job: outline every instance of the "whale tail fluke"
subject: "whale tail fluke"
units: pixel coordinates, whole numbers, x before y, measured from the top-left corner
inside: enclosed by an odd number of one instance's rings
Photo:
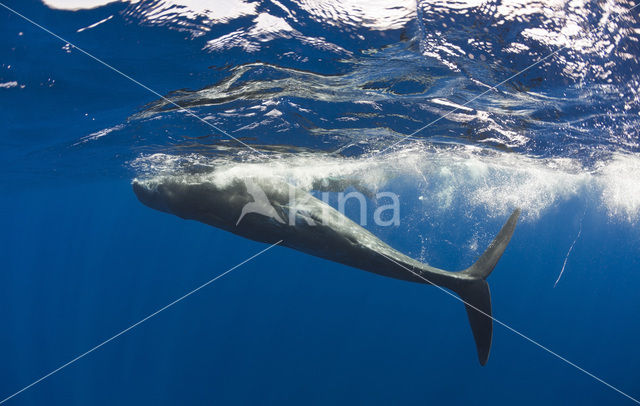
[[[479,360],[481,365],[485,365],[488,359],[492,340],[492,317],[491,302],[489,286],[485,279],[490,275],[502,255],[512,236],[521,210],[516,208],[491,244],[479,259],[470,267],[461,273],[471,276],[476,280],[455,290],[465,304],[468,317],[476,345]]]
[[[476,346],[478,357],[480,364],[484,366],[488,360],[492,338],[492,314],[490,292],[488,283],[484,279],[480,279],[468,285],[456,290],[456,292],[464,302]]]
[[[486,279],[494,269],[498,261],[509,243],[515,229],[521,210],[519,209],[515,209],[498,234],[480,258],[470,267],[462,272],[465,274],[482,279]]]

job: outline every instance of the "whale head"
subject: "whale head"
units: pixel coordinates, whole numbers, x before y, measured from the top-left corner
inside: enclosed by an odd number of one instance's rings
[[[163,184],[152,184],[148,182],[139,181],[138,179],[134,179],[132,186],[134,192],[140,202],[149,207],[163,212],[172,213],[171,206],[172,206],[171,201],[175,199],[175,195],[171,188]]]
[[[187,182],[182,177],[170,177],[157,178],[149,180],[141,180],[135,179],[132,184],[133,190],[139,200],[148,207],[184,218],[196,220],[218,227],[224,227],[229,224],[234,224],[239,214],[238,201],[242,202],[245,198],[233,185],[223,188],[218,187],[214,184],[209,182]]]
[[[215,182],[177,176],[167,176],[150,179],[134,179],[132,186],[134,192],[139,200],[145,205],[151,208],[187,219],[196,220],[217,227],[238,232],[242,229],[255,226],[254,220],[273,219],[278,222],[284,223],[281,217],[270,204],[269,200],[262,189],[248,180],[238,180],[220,185]],[[252,212],[254,216],[244,217]]]

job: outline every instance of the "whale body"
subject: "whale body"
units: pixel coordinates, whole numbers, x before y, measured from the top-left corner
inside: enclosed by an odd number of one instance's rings
[[[442,270],[411,258],[394,249],[371,233],[322,201],[282,180],[271,178],[236,179],[225,182],[216,182],[205,177],[162,176],[150,179],[133,179],[133,190],[141,202],[149,207],[187,219],[198,221],[256,241],[271,244],[281,241],[281,245],[312,255],[384,276],[407,281],[440,286],[457,293],[464,302],[475,342],[480,364],[484,366],[488,359],[492,337],[491,299],[487,278],[497,264],[513,234],[521,210],[516,209],[486,251],[470,268],[457,272]]]

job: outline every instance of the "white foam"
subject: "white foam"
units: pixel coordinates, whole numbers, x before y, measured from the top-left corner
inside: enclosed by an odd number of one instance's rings
[[[121,130],[125,125],[120,124],[115,126],[103,129],[92,133],[88,135],[83,137],[77,142],[72,145],[75,146],[92,141],[94,141],[108,135],[114,131]]]
[[[618,218],[625,218],[630,222],[636,222],[640,217],[640,159],[637,155],[622,154],[614,156],[609,162],[599,164],[597,180],[601,189],[601,200],[608,209],[610,216]]]
[[[222,185],[239,178],[258,177],[276,177],[284,179],[304,189],[312,190],[319,181],[332,180],[344,180],[345,188],[356,181],[358,186],[377,191],[392,189],[402,196],[418,196],[422,211],[436,214],[462,208],[471,214],[475,210],[484,210],[489,216],[502,217],[518,206],[522,208],[524,221],[534,221],[545,214],[547,209],[573,198],[591,199],[612,218],[633,222],[640,218],[640,156],[614,154],[590,168],[585,168],[577,160],[566,158],[543,159],[469,146],[439,147],[413,145],[389,154],[355,158],[347,158],[333,155],[308,153],[284,154],[270,160],[238,162],[220,158],[210,159],[199,155],[177,156],[158,154],[139,157],[133,164],[143,177],[172,176],[188,165],[211,166],[212,171],[195,175],[181,175],[185,182],[210,181]]]
[[[42,0],[45,5],[51,8],[65,10],[75,11],[80,10],[91,9],[103,6],[108,4],[127,0]]]
[[[402,29],[416,15],[416,2],[411,0],[402,0],[391,2],[384,0],[294,0],[298,7],[307,12],[315,19],[324,23],[341,26],[350,25],[378,30]]]
[[[11,81],[9,82],[0,83],[0,88],[11,88],[19,86],[17,81]]]
[[[113,15],[111,15],[107,17],[92,24],[85,27],[81,28],[76,31],[77,32],[79,33],[87,30],[92,29],[112,19],[113,17]]]

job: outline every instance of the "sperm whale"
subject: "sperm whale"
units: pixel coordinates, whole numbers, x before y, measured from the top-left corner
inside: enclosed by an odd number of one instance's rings
[[[492,313],[489,286],[486,279],[493,270],[513,235],[520,212],[517,208],[508,219],[494,240],[476,262],[465,270],[454,272],[436,268],[402,254],[324,202],[280,179],[268,178],[236,179],[222,183],[203,178],[186,179],[182,176],[166,175],[148,179],[134,179],[132,185],[134,193],[141,202],[149,207],[187,219],[198,221],[256,241],[273,244],[281,240],[281,245],[312,255],[391,278],[443,287],[456,293],[464,301],[480,364],[485,365],[488,359],[492,340]]]

